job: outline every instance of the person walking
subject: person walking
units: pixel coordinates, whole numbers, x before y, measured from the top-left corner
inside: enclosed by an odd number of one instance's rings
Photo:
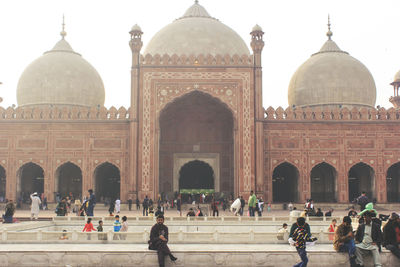
[[[90,189],[88,190],[89,194],[88,205],[86,213],[87,213],[87,216],[94,216],[94,208],[96,204],[96,199],[92,189]]]
[[[34,193],[30,195],[31,201],[32,201],[31,206],[31,219],[32,221],[34,217],[35,220],[38,220],[38,217],[40,209],[41,201],[37,193],[38,192],[34,192]]]
[[[58,204],[55,211],[58,217],[59,216],[65,216],[66,212],[67,214],[67,209],[66,202],[65,198],[62,198],[60,202]]]
[[[115,213],[118,214],[120,213],[120,206],[121,202],[119,198],[117,198],[115,202]]]
[[[3,217],[3,223],[13,223],[13,216],[15,212],[16,207],[12,200],[8,200],[8,201],[5,207],[5,214],[1,217]]]
[[[383,230],[383,246],[387,249],[391,251],[396,257],[400,259],[400,251],[399,247],[400,239],[399,233],[400,235],[400,222],[399,215],[396,213],[392,213],[388,221],[384,227]]]
[[[213,215],[215,218],[215,213],[217,217],[219,216],[219,212],[218,208],[217,204],[218,205],[216,201],[215,202],[215,198],[213,198],[211,204],[211,209],[213,213],[212,217]]]
[[[257,200],[256,196],[253,191],[254,190],[251,190],[250,195],[248,201],[248,205],[249,215],[250,217],[254,217],[255,215],[255,209],[257,204]]]
[[[350,264],[351,267],[355,267],[356,265],[355,260],[356,256],[355,253],[356,249],[354,240],[354,236],[353,232],[352,223],[350,216],[345,216],[342,223],[337,228],[334,237],[333,248],[338,252],[346,252],[349,254]]]
[[[308,233],[305,227],[305,218],[301,217],[299,217],[297,222],[298,226],[294,232],[292,237],[294,242],[295,242],[296,249],[301,259],[300,263],[294,265],[294,267],[306,267],[308,262],[308,259],[306,249],[306,242],[313,242],[317,240],[316,238],[312,238],[309,232]]]
[[[136,198],[136,210],[140,210],[140,202],[138,198]]]
[[[372,211],[367,211],[363,214],[364,222],[358,226],[355,238],[356,242],[356,263],[361,266],[365,265],[364,264],[364,257],[367,253],[371,252],[373,259],[375,267],[382,267],[379,253],[379,247],[381,243],[382,239],[382,234],[379,225],[371,221],[374,215]]]
[[[245,204],[245,199],[244,201],[243,196],[240,196],[241,207],[240,210],[240,216],[243,216]]]
[[[149,200],[147,194],[144,199],[142,204],[143,208],[143,216],[148,216]]]
[[[168,242],[168,227],[164,225],[164,216],[160,214],[157,218],[157,222],[151,229],[150,236],[150,240],[148,241],[150,250],[155,250],[157,251],[159,266],[161,267],[165,267],[165,256],[169,256],[172,262],[177,261],[177,257],[173,256],[167,244]]]
[[[365,207],[369,202],[369,200],[367,196],[366,197],[366,192],[363,191],[361,195],[356,199],[357,204],[360,206],[360,211],[362,211],[366,208]]]
[[[133,201],[131,197],[129,197],[128,202],[128,208],[130,212],[132,209],[132,207]]]

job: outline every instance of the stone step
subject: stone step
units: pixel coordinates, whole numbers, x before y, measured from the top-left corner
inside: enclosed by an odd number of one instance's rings
[[[38,244],[32,245],[0,244],[0,258],[1,266],[47,266],[72,266],[89,267],[118,266],[122,267],[135,266],[149,267],[150,266],[158,266],[156,251],[149,251],[146,244]],[[174,264],[166,257],[166,266],[183,267],[213,266],[232,267],[256,266],[283,267],[292,266],[299,261],[299,257],[294,247],[287,245],[281,244],[226,244],[222,245],[208,244],[173,244],[169,247],[178,260]],[[307,248],[309,259],[308,267],[317,267],[324,266],[328,267],[349,266],[348,255],[344,253],[337,253],[333,250],[332,245],[316,245]],[[400,261],[388,251],[384,249],[381,255],[382,266],[389,267],[400,266]],[[372,258],[368,257],[365,262],[365,267],[372,267]]]

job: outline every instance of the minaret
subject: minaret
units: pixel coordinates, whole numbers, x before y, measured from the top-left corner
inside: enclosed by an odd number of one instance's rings
[[[132,56],[131,79],[131,102],[130,109],[131,107],[130,116],[130,120],[136,120],[137,112],[138,107],[137,102],[139,82],[139,77],[140,51],[143,45],[141,38],[143,33],[140,28],[136,23],[132,28],[130,32],[131,39],[129,43],[132,52]]]
[[[129,187],[127,190],[127,197],[131,196],[134,200],[136,197],[141,198],[138,194],[138,141],[139,132],[138,122],[139,104],[140,70],[140,51],[143,45],[141,38],[143,33],[140,28],[136,23],[129,32],[131,37],[129,44],[132,52],[131,81],[131,98],[129,118],[130,122],[129,156],[129,182],[128,180]]]
[[[0,103],[4,100],[2,99],[4,98],[0,97]],[[0,84],[1,86],[2,82],[0,82]]]
[[[389,100],[393,105],[395,109],[400,109],[400,98],[399,94],[400,82],[400,70],[395,76],[394,81],[390,84],[393,85],[394,92],[393,96],[390,97]]]
[[[261,56],[264,45],[263,36],[264,33],[259,25],[255,25],[251,32],[251,47],[253,51],[253,59],[254,63],[253,68],[254,92],[254,108],[255,130],[255,140],[254,144],[255,158],[255,190],[256,194],[265,194],[265,188],[263,187],[264,181],[264,167],[263,169],[264,164],[263,160],[264,158],[263,151],[264,145],[263,126],[264,114],[264,110],[262,102],[262,71]],[[272,191],[271,189],[263,199],[268,199],[269,202],[272,201]],[[272,185],[267,188],[271,188]]]

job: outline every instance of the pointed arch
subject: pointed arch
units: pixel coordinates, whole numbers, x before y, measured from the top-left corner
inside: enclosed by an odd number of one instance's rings
[[[121,181],[120,172],[119,168],[115,165],[109,162],[105,162],[98,165],[95,169],[93,174],[94,182],[93,184],[95,185],[94,190],[97,198],[99,202],[103,202],[106,200],[114,201],[115,199],[120,198],[120,193]]]
[[[55,174],[55,190],[59,193],[61,197],[70,196],[71,194],[75,198],[82,198],[82,173],[81,168],[72,162],[68,161],[69,162],[64,163],[57,168]]]
[[[398,163],[395,163],[389,167],[386,173],[386,177],[387,197],[387,201],[390,202],[400,202],[400,162],[396,162]]]
[[[298,190],[299,172],[296,166],[288,162],[283,162],[274,168],[272,177],[273,189],[273,202],[298,202]]]
[[[21,197],[24,203],[29,203],[30,199],[30,194],[36,192],[40,194],[44,192],[44,176],[45,176],[43,168],[37,164],[32,162],[28,162],[23,165],[18,169],[17,174],[17,197]]]
[[[6,172],[5,168],[1,165],[0,164],[0,202],[2,202],[1,200],[3,200],[4,201],[6,197],[6,180],[7,182],[6,176]]]
[[[337,172],[335,168],[331,165],[325,162],[323,162],[318,164],[313,167],[310,173],[311,191],[311,198],[316,202],[337,202]]]
[[[369,165],[362,162],[360,162],[355,164],[349,169],[348,174],[349,198],[350,202],[351,201],[358,197],[362,192],[366,192],[368,198],[371,200],[375,197],[375,172],[373,168]]]

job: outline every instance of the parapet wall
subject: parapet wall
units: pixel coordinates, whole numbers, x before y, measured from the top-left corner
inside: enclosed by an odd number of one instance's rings
[[[128,110],[121,106],[118,110],[114,107],[108,109],[104,107],[96,108],[98,107],[90,107],[67,106],[62,107],[52,106],[40,106],[36,107],[16,107],[18,108],[9,107],[6,109],[0,107],[0,121],[13,120],[129,120],[129,108]]]
[[[140,64],[145,66],[148,65],[183,66],[181,65],[196,66],[227,66],[253,66],[253,56],[244,55],[240,56],[236,54],[232,56],[228,55],[219,55],[213,56],[209,54],[207,55],[199,54],[201,55],[180,55],[174,54],[170,56],[166,54],[162,55],[156,54],[153,56],[149,54],[144,55],[146,56],[141,55],[140,60]]]
[[[327,108],[323,109],[319,108],[295,108],[289,107],[285,110],[281,107],[275,108],[270,107],[265,110],[265,120],[270,121],[281,121],[283,120],[288,121],[292,120],[301,121],[372,121],[384,121],[388,120],[393,121],[400,121],[400,111],[393,108],[386,109],[382,107],[378,109],[372,108],[356,108],[348,109],[347,107],[341,108]]]

